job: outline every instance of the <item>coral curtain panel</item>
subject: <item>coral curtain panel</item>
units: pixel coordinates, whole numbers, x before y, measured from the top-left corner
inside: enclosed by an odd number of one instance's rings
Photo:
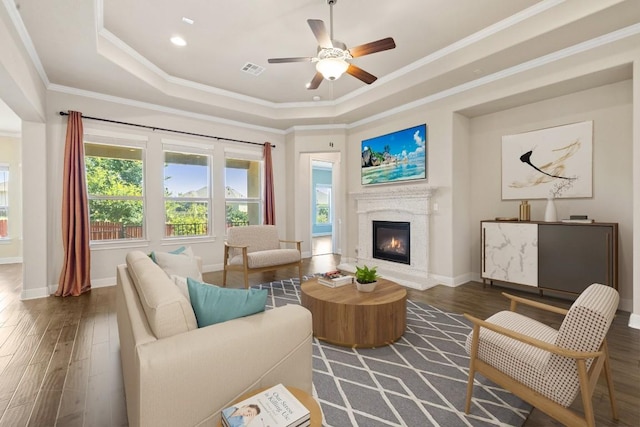
[[[88,203],[85,174],[82,113],[70,110],[68,119],[64,160],[63,186],[62,224],[64,255],[64,262],[55,296],[77,296],[91,289],[90,278],[90,250],[89,246],[90,238]]]
[[[275,201],[274,192],[273,169],[271,151],[272,147],[270,143],[266,142],[264,144],[265,179],[264,216],[264,225],[275,225]]]

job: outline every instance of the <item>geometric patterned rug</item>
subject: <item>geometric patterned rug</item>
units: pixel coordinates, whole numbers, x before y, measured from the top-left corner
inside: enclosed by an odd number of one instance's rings
[[[414,427],[433,426],[521,426],[531,411],[531,406],[477,373],[470,415],[464,414],[464,407],[469,359],[464,348],[465,339],[471,330],[468,322],[462,315],[444,311],[423,303],[407,300],[407,327],[404,335],[392,345],[371,349],[358,349],[336,346],[313,339],[313,392],[323,411],[323,426],[332,427],[358,426],[363,427],[402,426]],[[300,304],[299,282],[297,278],[254,286],[269,290],[267,308],[290,304]]]

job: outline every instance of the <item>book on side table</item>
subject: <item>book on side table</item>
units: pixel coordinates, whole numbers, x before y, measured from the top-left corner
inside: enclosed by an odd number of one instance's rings
[[[305,427],[310,425],[310,412],[283,384],[278,384],[222,410],[221,418],[223,426],[228,427]]]
[[[338,271],[331,271],[324,274],[317,279],[318,283],[331,287],[337,287],[342,286],[353,283],[353,276],[346,275]]]

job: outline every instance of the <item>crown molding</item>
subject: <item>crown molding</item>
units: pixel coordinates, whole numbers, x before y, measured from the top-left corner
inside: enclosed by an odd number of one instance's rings
[[[47,87],[50,83],[47,75],[37,53],[32,41],[28,33],[16,6],[13,0],[1,0],[7,12],[16,31],[22,42],[24,47],[36,70],[45,87]]]
[[[183,110],[135,100],[84,90],[56,84],[51,84],[46,88],[52,91],[104,101],[124,105],[151,110],[175,115],[205,121],[259,131],[285,135],[285,130],[254,125],[249,123],[226,119],[221,118],[205,114],[195,113]]]

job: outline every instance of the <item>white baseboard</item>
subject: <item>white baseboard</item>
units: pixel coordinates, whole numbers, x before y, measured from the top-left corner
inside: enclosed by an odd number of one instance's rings
[[[212,272],[221,271],[225,268],[223,263],[219,263],[215,264],[203,265],[202,272],[205,273]]]
[[[638,314],[632,313],[630,317],[628,326],[635,329],[640,329],[640,314]]]
[[[7,257],[5,258],[0,258],[0,264],[16,264],[24,262],[22,257]]]
[[[99,288],[106,287],[115,286],[117,282],[117,279],[114,275],[113,277],[98,279],[92,279],[91,282],[91,287],[94,288]]]
[[[437,284],[442,284],[451,287],[456,287],[464,284],[469,282],[473,280],[470,273],[467,273],[462,275],[454,277],[438,275],[430,275],[431,278],[437,282]]]
[[[57,285],[51,292],[50,288],[45,286],[40,288],[32,289],[22,290],[20,298],[22,300],[27,300],[43,298],[48,297],[57,289]]]

